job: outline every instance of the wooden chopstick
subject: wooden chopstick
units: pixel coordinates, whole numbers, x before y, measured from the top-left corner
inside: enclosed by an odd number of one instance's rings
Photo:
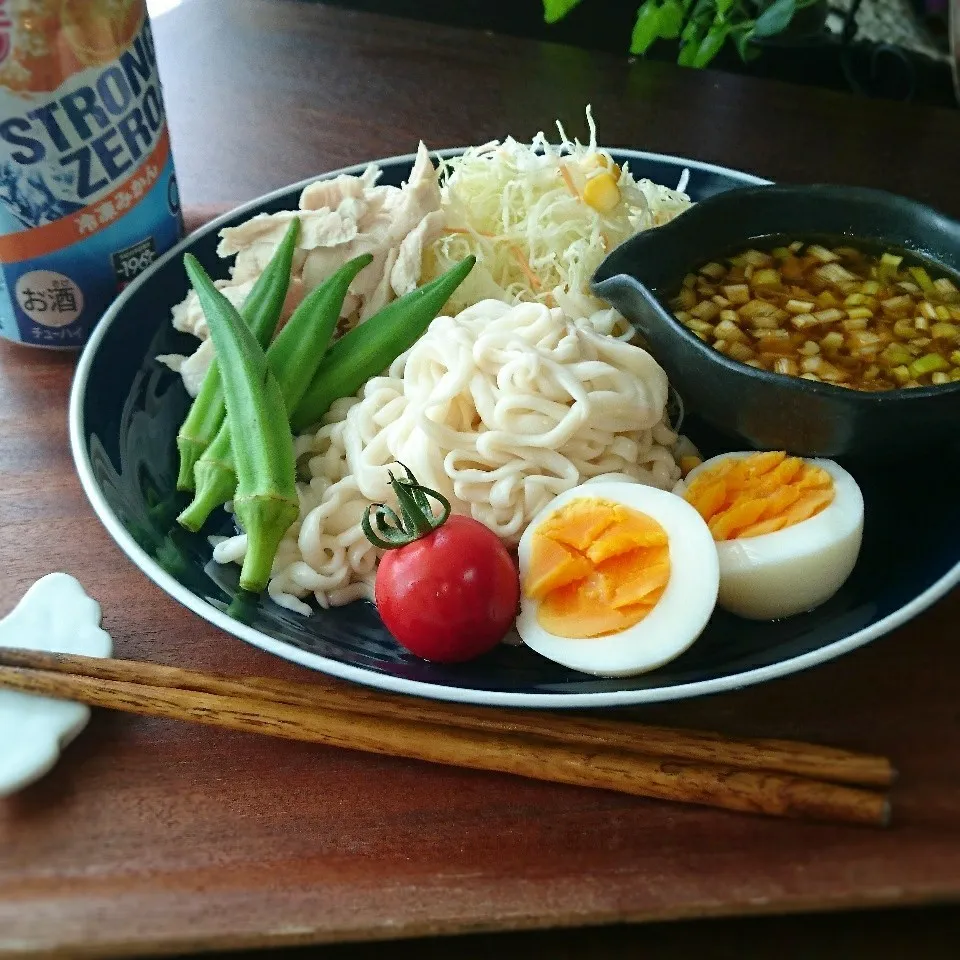
[[[28,668],[122,682],[145,683],[151,686],[257,699],[305,707],[423,723],[607,749],[615,749],[655,757],[791,775],[858,786],[887,787],[895,780],[895,771],[887,758],[812,744],[774,739],[735,739],[711,732],[677,729],[563,713],[528,710],[510,710],[433,702],[356,687],[346,690],[321,682],[307,684],[264,678],[233,678],[144,662],[54,654],[0,647],[0,665]]]
[[[609,789],[655,798],[705,804],[755,813],[874,824],[886,823],[890,813],[886,800],[878,794],[811,781],[719,767],[656,760],[613,750],[586,749],[481,732],[443,729],[435,725],[330,711],[323,711],[251,697],[229,696],[143,684],[13,668],[1,668],[0,686],[51,696],[65,697],[97,706],[214,725],[352,749],[515,774],[540,779]]]
[[[170,718],[344,748],[456,766],[508,773],[530,778],[611,790],[640,796],[768,815],[871,825],[887,825],[890,813],[889,802],[880,793],[807,779],[734,768],[647,757],[619,750],[563,744],[539,739],[331,710],[322,710],[252,697],[233,696],[15,667],[0,667],[0,687],[71,700],[127,712]]]

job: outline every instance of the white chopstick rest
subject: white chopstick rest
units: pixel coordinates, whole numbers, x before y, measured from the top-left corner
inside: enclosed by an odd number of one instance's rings
[[[110,657],[113,645],[111,638],[100,626],[101,612],[99,604],[88,596],[78,581],[65,573],[52,573],[36,582],[9,615],[0,621],[0,646],[59,653],[80,654],[95,657]],[[90,718],[90,708],[85,705],[0,689],[0,797],[9,795],[36,781],[54,766],[62,749],[82,731]]]

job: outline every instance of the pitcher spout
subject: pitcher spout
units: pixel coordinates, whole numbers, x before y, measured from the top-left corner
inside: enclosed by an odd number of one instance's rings
[[[677,335],[676,323],[666,311],[654,293],[644,284],[629,274],[619,273],[604,279],[598,279],[591,285],[595,294],[608,302],[631,321],[656,352],[662,350],[667,351]]]

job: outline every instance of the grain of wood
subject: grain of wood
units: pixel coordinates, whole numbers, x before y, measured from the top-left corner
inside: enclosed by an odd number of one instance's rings
[[[644,722],[831,743],[897,757],[901,778],[893,794],[898,820],[889,831],[769,820],[497,775],[131,716],[98,714],[52,775],[0,807],[0,950],[123,955],[692,917],[917,904],[960,899],[960,768],[948,759],[960,753],[956,692],[960,599],[955,595],[898,633],[821,668],[753,689],[632,712]],[[348,13],[319,4],[233,0],[228,16],[214,0],[193,0],[156,19],[154,28],[180,186],[186,202],[239,201],[334,166],[410,151],[420,135],[439,147],[549,128],[555,115],[582,135],[582,106],[591,101],[605,142],[725,162],[778,179],[860,183],[900,191],[960,215],[960,181],[943,172],[960,168],[960,121],[955,114],[652,64]],[[0,612],[7,612],[35,579],[57,568],[73,573],[100,602],[119,656],[242,675],[302,681],[305,671],[222,634],[161,593],[126,560],[96,520],[75,479],[67,445],[65,412],[73,359],[0,344]],[[830,129],[829,148],[810,153]]]
[[[854,785],[887,787],[895,780],[895,772],[888,758],[812,744],[763,738],[733,739],[715,732],[653,726],[608,713],[606,718],[557,711],[507,710],[440,703],[357,687],[346,688],[318,678],[309,683],[295,683],[261,677],[236,678],[143,662],[49,654],[0,648],[0,664],[113,681],[120,681],[248,699],[252,697],[324,711],[332,710],[384,719],[538,739],[726,767],[790,774],[802,777]],[[69,699],[69,688],[62,692]]]
[[[351,750],[526,777],[533,779],[762,815],[886,827],[890,816],[889,801],[880,793],[796,777],[644,756],[610,748],[567,744],[369,714],[330,710],[305,710],[302,705],[245,697],[3,666],[0,670],[0,688],[64,699],[118,711],[182,721]]]

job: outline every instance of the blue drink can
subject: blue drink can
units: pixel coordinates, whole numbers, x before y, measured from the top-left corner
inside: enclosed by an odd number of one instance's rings
[[[75,349],[81,346],[108,305],[122,289],[183,236],[183,223],[151,31],[144,0],[0,0],[0,336],[15,342],[54,349]]]

